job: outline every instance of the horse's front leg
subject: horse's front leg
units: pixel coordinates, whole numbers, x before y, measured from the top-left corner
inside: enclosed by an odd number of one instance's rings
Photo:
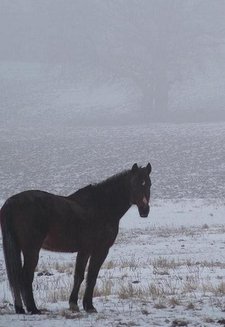
[[[100,268],[104,261],[108,253],[109,249],[108,248],[104,249],[95,249],[91,256],[89,265],[85,292],[83,300],[83,306],[84,310],[91,313],[93,312],[97,312],[93,305],[92,298],[93,300],[93,292],[94,288]]]
[[[69,305],[71,310],[74,311],[79,311],[79,308],[77,304],[78,299],[78,295],[80,287],[81,284],[84,279],[84,274],[88,259],[89,259],[89,254],[85,252],[78,252],[76,262],[76,264],[74,276],[74,283],[73,287],[69,300]]]

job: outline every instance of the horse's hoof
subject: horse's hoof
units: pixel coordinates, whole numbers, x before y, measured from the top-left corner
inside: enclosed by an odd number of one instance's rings
[[[74,303],[70,302],[72,303],[69,303],[70,310],[73,312],[79,312],[80,311],[78,305]]]
[[[94,308],[87,309],[86,312],[89,313],[97,313],[97,310],[93,307]]]
[[[21,307],[17,307],[16,305],[15,310],[17,314],[25,314],[25,310]]]
[[[84,310],[88,313],[97,313],[97,311],[94,306],[85,306],[84,304]]]
[[[42,312],[36,308],[35,309],[29,310],[28,309],[28,313],[32,315],[37,315],[35,314],[40,315]]]

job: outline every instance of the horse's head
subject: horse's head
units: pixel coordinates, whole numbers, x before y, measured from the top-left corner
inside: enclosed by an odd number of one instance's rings
[[[150,181],[151,166],[149,162],[146,167],[140,167],[135,163],[132,168],[131,171],[131,203],[135,205],[137,205],[139,213],[141,217],[147,217],[149,213],[150,207],[149,208],[150,195],[151,179]]]

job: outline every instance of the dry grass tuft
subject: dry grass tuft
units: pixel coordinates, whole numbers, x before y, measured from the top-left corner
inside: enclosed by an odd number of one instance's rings
[[[127,299],[137,297],[139,297],[140,293],[140,289],[138,289],[134,288],[132,284],[130,283],[127,285],[121,285],[121,286],[118,292],[118,295],[120,299]]]
[[[202,287],[204,294],[206,293],[210,293],[216,296],[224,296],[225,294],[225,282],[223,281],[222,281],[217,285],[215,285],[211,283],[206,283],[208,284],[204,283],[202,286]]]
[[[159,309],[165,309],[167,307],[166,304],[161,301],[158,302],[154,304],[154,308]]]
[[[175,307],[181,304],[181,303],[177,298],[173,297],[169,299],[168,304],[174,308]]]
[[[94,297],[102,297],[102,296],[106,297],[112,295],[112,291],[114,284],[112,280],[110,279],[102,279],[101,281],[101,285],[99,286],[100,283],[97,284],[99,285],[95,287],[94,292]]]
[[[187,310],[194,310],[195,309],[195,305],[191,302],[189,302],[186,307]]]

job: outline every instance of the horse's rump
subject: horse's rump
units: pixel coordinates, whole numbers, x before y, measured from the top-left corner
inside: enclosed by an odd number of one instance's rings
[[[65,252],[77,252],[78,243],[78,232],[82,230],[86,222],[83,209],[75,203],[64,197],[41,191],[37,191],[26,191],[18,194],[8,199],[3,207],[7,209],[10,213],[11,225],[11,229],[14,229],[19,245],[22,251],[26,251],[31,247],[43,248],[54,251]]]

